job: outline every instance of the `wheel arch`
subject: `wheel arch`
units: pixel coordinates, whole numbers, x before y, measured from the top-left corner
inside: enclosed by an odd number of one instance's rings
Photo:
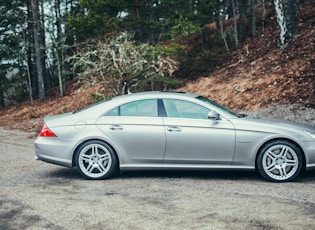
[[[106,141],[100,138],[90,138],[92,139],[87,139],[80,142],[81,143],[77,145],[74,150],[72,156],[72,166],[75,167],[76,167],[75,158],[78,150],[81,146],[90,141],[100,141],[104,143],[110,147],[115,155],[117,159],[118,163],[118,169],[121,161],[120,155],[117,152],[115,148],[114,149],[113,145]]]
[[[295,141],[291,139],[287,138],[274,138],[265,142],[261,145],[256,153],[255,162],[255,169],[258,170],[257,161],[260,153],[263,148],[268,144],[272,142],[279,141],[283,141],[288,142],[295,145],[300,151],[301,153],[303,162],[302,163],[302,171],[305,171],[306,167],[306,160],[305,153],[302,147]]]

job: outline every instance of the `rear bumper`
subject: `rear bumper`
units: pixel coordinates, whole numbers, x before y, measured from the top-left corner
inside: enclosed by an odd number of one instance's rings
[[[35,158],[36,160],[40,160],[45,162],[54,164],[67,167],[73,167],[72,160],[72,155],[73,157],[72,150],[72,143],[60,141],[58,138],[52,137],[38,137],[35,142],[35,154],[36,152]]]

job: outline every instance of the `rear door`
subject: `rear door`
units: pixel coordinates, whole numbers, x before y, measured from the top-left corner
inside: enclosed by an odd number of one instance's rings
[[[162,118],[158,116],[158,108],[156,99],[147,99],[145,100],[140,100],[128,103],[117,107],[107,113],[98,119],[97,124],[99,128],[103,131],[104,135],[108,136],[118,147],[123,154],[125,164],[130,163],[162,163],[165,151],[165,130],[163,124]]]
[[[166,163],[197,164],[231,164],[233,158],[235,145],[235,130],[232,123],[224,119],[216,120],[212,120],[208,119],[208,113],[210,110],[200,105],[189,101],[170,99],[163,99],[164,106],[166,111],[166,117],[163,118],[166,132],[166,151],[164,161]]]

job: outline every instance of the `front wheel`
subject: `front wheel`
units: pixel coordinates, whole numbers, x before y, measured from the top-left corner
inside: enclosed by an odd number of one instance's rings
[[[105,179],[110,177],[116,172],[118,163],[117,158],[114,152],[110,146],[105,143],[101,141],[93,140],[94,141],[89,141],[83,144],[78,150],[75,157],[75,162],[79,173],[83,176],[88,179]]]
[[[257,160],[257,166],[260,173],[264,178],[270,181],[277,182],[285,182],[294,180],[300,173],[302,169],[303,160],[301,150],[297,146],[290,142],[282,140],[277,140],[269,143],[264,146],[260,151]]]

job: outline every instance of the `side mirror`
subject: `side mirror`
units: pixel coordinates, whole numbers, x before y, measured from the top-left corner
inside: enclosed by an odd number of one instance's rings
[[[208,119],[215,120],[220,120],[220,114],[214,111],[210,111],[208,114]]]

